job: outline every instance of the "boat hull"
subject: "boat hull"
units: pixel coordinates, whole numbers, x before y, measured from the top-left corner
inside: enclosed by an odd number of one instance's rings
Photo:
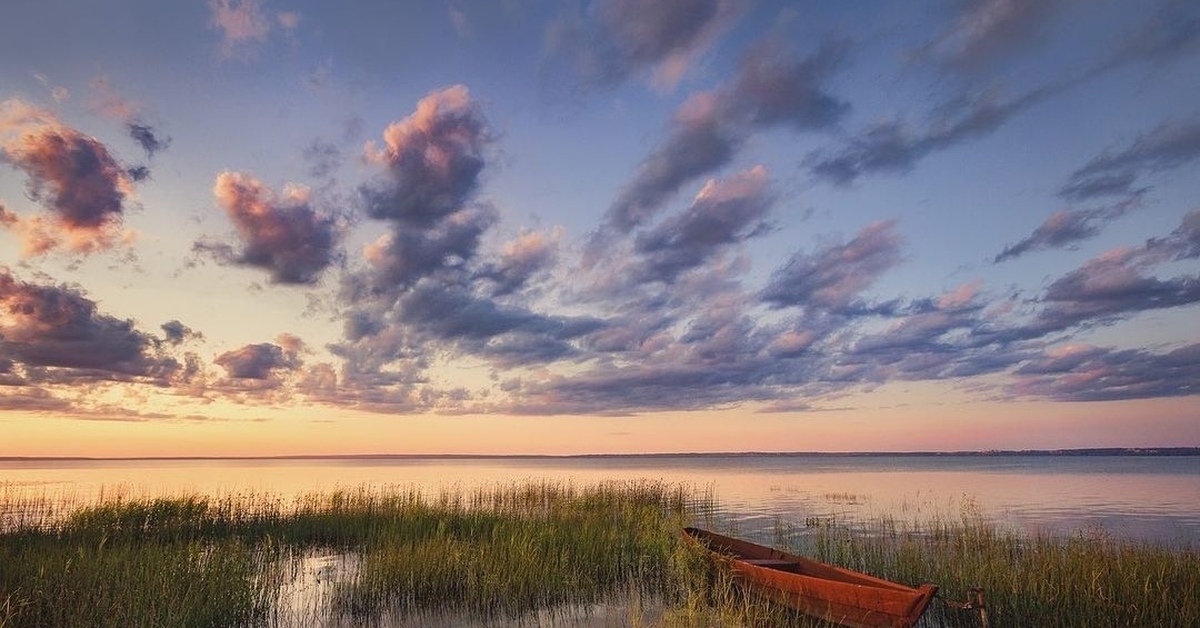
[[[835,622],[850,628],[911,628],[924,612],[937,590],[937,586],[926,584],[914,588],[792,554],[768,547],[694,528],[685,528],[684,536],[699,543],[720,562],[726,564],[742,587],[752,593],[811,616]]]

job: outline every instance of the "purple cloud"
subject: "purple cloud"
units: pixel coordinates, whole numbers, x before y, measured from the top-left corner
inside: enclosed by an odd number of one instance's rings
[[[98,312],[96,303],[73,288],[30,284],[18,280],[6,269],[0,269],[0,359],[24,365],[27,370],[37,370],[44,379],[52,381],[61,378],[93,381],[141,378],[157,381],[169,379],[179,367],[178,362],[160,352],[156,338],[135,329],[132,321],[118,319]]]
[[[1166,237],[1153,239],[1147,243],[1147,249],[1165,251],[1177,260],[1200,258],[1200,208],[1189,212],[1184,216],[1179,227]]]
[[[1200,302],[1200,276],[1183,275],[1165,279],[1152,275],[1147,271],[1166,262],[1200,257],[1200,210],[1186,214],[1179,228],[1167,237],[1150,239],[1142,247],[1117,249],[1092,259],[1079,268],[1055,280],[1040,298],[1044,306],[1031,326],[1035,330],[1054,331],[1084,324],[1110,322],[1140,311],[1176,307]]]
[[[169,137],[161,136],[154,128],[143,122],[135,120],[127,123],[126,127],[130,137],[136,141],[143,149],[149,157],[153,157],[156,153],[167,148],[171,141]]]
[[[1068,346],[1049,350],[1040,357],[1016,370],[1017,380],[1009,388],[1010,394],[1025,397],[1039,397],[1062,401],[1104,401],[1189,396],[1200,394],[1200,343],[1177,348],[1165,353],[1155,353],[1140,349],[1123,350],[1084,346]]]
[[[1167,0],[1161,4],[1152,16],[1136,29],[1116,52],[1110,66],[1133,60],[1145,60],[1157,63],[1168,62],[1182,55],[1200,50],[1200,7],[1190,0]]]
[[[25,173],[29,197],[53,213],[54,224],[43,222],[26,230],[40,241],[26,244],[26,250],[40,254],[58,245],[65,239],[75,252],[88,252],[108,248],[119,240],[117,231],[122,220],[126,200],[132,192],[133,179],[103,143],[59,122],[52,114],[29,106],[18,100],[0,102],[0,161],[6,162]]]
[[[710,180],[685,211],[664,220],[654,227],[638,234],[633,248],[639,257],[638,269],[639,281],[673,281],[680,273],[701,265],[717,251],[765,232],[767,227],[763,220],[774,200],[768,189],[767,172],[761,165],[724,180]]]
[[[601,327],[600,321],[589,317],[562,317],[537,314],[522,307],[505,307],[490,299],[478,298],[460,288],[423,280],[395,304],[399,322],[429,341],[443,341],[457,343],[460,349],[468,353],[484,356],[505,356],[505,363],[521,363],[512,360],[515,349],[523,349],[527,364],[535,356],[558,358],[575,352],[564,343]]]
[[[1134,188],[1135,183],[1144,175],[1177,169],[1200,159],[1200,116],[1181,122],[1166,122],[1141,135],[1128,148],[1115,152],[1108,152],[1093,159],[1071,174],[1067,182],[1059,191],[1060,196],[1075,200],[1084,200],[1097,197],[1118,195],[1127,196],[1136,194],[1140,191]]]
[[[403,120],[391,124],[384,132],[384,146],[377,149],[373,143],[367,145],[367,160],[384,168],[384,175],[373,182],[360,187],[359,192],[367,213],[373,218],[395,221],[409,226],[428,227],[460,209],[476,191],[479,175],[484,166],[483,149],[491,140],[485,120],[472,102],[465,86],[458,85],[433,92],[420,101],[415,112]]]
[[[843,66],[850,52],[850,42],[843,39],[828,39],[810,55],[802,59],[793,57],[784,45],[775,40],[767,40],[754,45],[742,59],[733,83],[719,92],[723,108],[734,114],[747,117],[751,126],[761,128],[787,124],[799,131],[827,129],[837,124],[850,111],[850,104],[828,93],[826,84],[837,70]]]
[[[483,149],[492,139],[487,124],[463,85],[434,91],[420,101],[412,115],[390,125],[384,132],[385,148],[366,147],[368,160],[384,169],[376,180],[358,189],[369,217],[389,222],[390,231],[363,250],[368,267],[343,279],[342,298],[349,307],[345,327],[346,341],[331,349],[346,361],[347,383],[353,387],[368,381],[394,382],[385,386],[401,386],[405,403],[411,403],[412,384],[429,364],[423,355],[426,342],[451,342],[440,331],[458,329],[446,321],[424,320],[423,313],[437,309],[436,301],[455,287],[497,275],[480,267],[477,254],[483,234],[498,221],[498,213],[490,204],[473,202],[485,163]],[[461,295],[469,302],[475,302],[475,295]],[[482,301],[480,307],[498,307]]]
[[[882,172],[904,173],[910,171],[920,160],[933,153],[950,148],[965,141],[986,135],[996,130],[1017,114],[1055,90],[1057,86],[1033,90],[1012,99],[1003,99],[992,89],[947,104],[939,109],[939,115],[920,130],[915,130],[908,124],[898,119],[884,120],[864,130],[833,151],[815,151],[805,160],[812,175],[838,185],[850,185],[864,175]]]
[[[294,337],[284,336],[284,344],[266,343],[250,344],[218,355],[213,361],[224,369],[229,377],[235,379],[266,380],[273,379],[280,371],[289,372],[298,370],[303,363],[298,354],[302,346],[294,343]]]
[[[562,232],[560,228],[552,233],[534,232],[527,232],[502,246],[498,261],[488,265],[479,273],[480,277],[492,280],[496,285],[494,296],[501,296],[510,294],[524,287],[539,273],[551,267],[557,258]]]
[[[1082,210],[1061,210],[1051,215],[1028,236],[1017,243],[1008,246],[993,259],[994,264],[1015,258],[1030,252],[1067,247],[1098,235],[1105,225],[1123,216],[1140,201],[1140,196],[1133,196],[1125,201],[1106,207]]]
[[[959,8],[951,25],[916,52],[918,56],[932,58],[950,67],[962,70],[972,70],[996,58],[1029,48],[1031,43],[1072,0],[964,0],[957,3]]]
[[[731,82],[712,93],[692,95],[678,110],[667,138],[639,167],[634,177],[623,189],[606,214],[606,225],[592,244],[601,249],[610,233],[625,234],[649,219],[686,184],[729,163],[745,138],[757,129],[787,124],[798,130],[809,131],[831,128],[849,111],[849,104],[828,94],[824,84],[848,54],[845,41],[830,41],[805,59],[793,59],[777,42],[766,42],[755,47],[743,58],[738,74]]]
[[[191,339],[203,339],[203,334],[195,331],[177,320],[172,320],[160,326],[164,333],[164,337],[167,342],[172,345],[179,345]]]
[[[590,6],[586,14],[565,14],[550,24],[547,30],[547,57],[552,63],[565,62],[580,80],[587,86],[611,86],[622,82],[635,73],[651,70],[657,84],[673,87],[682,77],[694,57],[709,47],[719,33],[730,26],[742,12],[743,0],[601,0]]]
[[[317,281],[323,271],[337,259],[336,249],[340,236],[334,217],[320,215],[312,208],[308,190],[299,188],[288,188],[283,195],[278,195],[253,177],[243,173],[223,172],[217,178],[213,191],[216,199],[236,228],[243,247],[236,253],[227,245],[198,242],[194,248],[216,254],[223,261],[269,270],[272,281],[284,284],[310,284]]]
[[[622,191],[607,213],[607,222],[617,232],[625,234],[649,218],[685,184],[707,173],[712,172],[729,163],[742,141],[735,126],[722,119],[717,102],[710,94],[700,94],[689,99],[677,113],[666,142],[654,150],[648,158],[640,165],[634,178]]]
[[[860,294],[885,272],[900,262],[900,238],[893,221],[874,223],[865,228],[846,244],[829,244],[810,254],[796,253],[780,268],[774,272],[769,283],[760,294],[761,300],[776,308],[793,307],[840,312],[849,310]]]
[[[413,227],[397,224],[392,231],[365,248],[365,256],[369,265],[369,274],[365,279],[373,292],[388,294],[409,287],[422,278],[442,271],[459,272],[474,259],[483,234],[498,221],[497,213],[490,205],[480,204],[454,212],[429,227]]]
[[[659,363],[619,366],[608,363],[570,377],[560,376],[537,382],[513,382],[516,401],[506,410],[523,414],[600,414],[617,415],[660,410],[708,409],[759,400],[763,401],[790,398],[789,390],[770,383],[772,379],[786,380],[777,363],[760,359],[744,359],[734,363],[724,362],[703,363],[699,362]]]
[[[417,386],[433,355],[474,355],[500,367],[566,359],[578,352],[573,341],[601,325],[595,319],[542,315],[530,309],[525,293],[532,278],[554,260],[556,244],[540,234],[527,234],[503,246],[494,257],[480,250],[484,235],[499,219],[497,210],[488,203],[475,201],[479,176],[486,164],[482,150],[491,139],[486,123],[463,87],[438,90],[421,101],[413,115],[390,126],[385,134],[387,150],[367,149],[370,159],[384,168],[382,178],[362,190],[368,205],[370,217],[387,221],[390,231],[364,249],[366,268],[345,278],[341,296],[347,307],[343,341],[330,349],[345,360],[346,394],[365,395],[367,385],[379,385],[392,392],[371,402],[390,408],[422,403]]]

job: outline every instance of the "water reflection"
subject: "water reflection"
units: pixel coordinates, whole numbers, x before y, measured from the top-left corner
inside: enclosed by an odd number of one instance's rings
[[[468,491],[497,484],[544,481],[586,484],[615,480],[658,480],[712,490],[726,514],[751,529],[766,530],[780,520],[800,525],[809,517],[832,517],[848,522],[869,520],[884,514],[915,521],[975,514],[1025,531],[1068,532],[1098,526],[1118,537],[1194,544],[1200,540],[1200,457],[1078,456],[833,456],[769,455],[765,456],[658,456],[571,458],[421,458],[241,460],[75,461],[0,461],[0,487],[10,494],[51,496],[66,495],[87,502],[121,490],[130,495],[264,493],[287,497],[365,485],[416,488],[427,491]]]
[[[663,607],[659,602],[646,599],[635,591],[619,594],[602,603],[579,606],[561,606],[524,614],[515,618],[475,617],[468,614],[445,612],[385,612],[368,617],[338,613],[335,601],[339,588],[351,584],[358,574],[359,560],[356,554],[327,550],[309,552],[284,559],[280,565],[278,591],[267,624],[277,628],[586,628],[600,628],[651,625],[662,616]]]

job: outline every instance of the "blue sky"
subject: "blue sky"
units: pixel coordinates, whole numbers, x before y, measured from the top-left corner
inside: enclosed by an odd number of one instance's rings
[[[262,450],[301,419],[331,426],[287,450],[322,451],[339,422],[361,450],[402,450],[406,429],[432,430],[422,448],[485,451],[463,416],[515,435],[496,451],[670,451],[669,427],[702,428],[691,449],[885,449],[896,432],[914,449],[1115,445],[1200,445],[1200,81],[1200,6],[1179,0],[1140,3],[1012,0],[832,3],[672,0],[355,3],[252,1],[90,3],[17,0],[0,23],[0,418],[14,435],[0,453],[60,453],[50,435],[91,420],[101,442],[144,432],[145,452],[203,433],[218,454],[254,420]],[[778,439],[850,414],[867,422],[820,439]],[[731,429],[772,424],[748,440],[728,443]],[[585,425],[621,440],[568,439]],[[383,420],[388,442],[365,436]]]

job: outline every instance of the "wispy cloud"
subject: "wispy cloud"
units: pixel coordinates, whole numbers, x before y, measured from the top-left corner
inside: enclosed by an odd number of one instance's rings
[[[681,213],[667,218],[652,228],[638,234],[635,240],[634,248],[641,261],[636,272],[641,281],[673,281],[682,272],[700,265],[720,249],[765,232],[770,227],[763,221],[774,199],[768,188],[768,175],[764,166],[756,167],[723,180],[710,180],[701,190],[687,209]]]
[[[1105,69],[1131,61],[1147,61],[1160,64],[1172,61],[1184,55],[1200,52],[1200,6],[1190,0],[1164,0],[1147,19],[1132,31],[1123,44],[1115,50],[1110,61],[1105,65]]]
[[[1028,236],[1018,242],[1008,246],[994,257],[993,262],[997,263],[1016,258],[1030,252],[1069,247],[1098,235],[1105,226],[1123,216],[1140,203],[1140,195],[1133,195],[1128,199],[1108,206],[1090,209],[1068,210],[1060,210],[1051,215]]]
[[[816,177],[838,185],[849,185],[866,175],[886,172],[900,174],[910,171],[921,160],[931,154],[992,133],[1022,111],[1061,87],[1049,86],[1026,92],[1013,97],[1005,97],[998,88],[992,88],[951,100],[939,108],[923,128],[916,128],[905,120],[894,118],[876,123],[848,139],[837,149],[813,151],[805,160],[809,170]]]
[[[775,271],[759,297],[766,303],[777,308],[792,307],[839,312],[850,310],[865,289],[875,282],[883,273],[897,265],[901,260],[901,239],[894,222],[875,222],[859,232],[853,239],[844,243],[830,243],[811,253],[797,252],[780,268]]]
[[[1062,276],[1048,286],[1041,298],[1045,306],[1033,324],[1037,329],[1060,330],[1079,325],[1110,322],[1141,311],[1175,307],[1200,302],[1200,276],[1183,275],[1165,279],[1146,272],[1166,262],[1200,257],[1200,211],[1192,211],[1185,217],[1180,227],[1169,236],[1150,240],[1138,247],[1116,249],[1090,260],[1081,267]]]
[[[171,139],[144,119],[142,105],[128,99],[118,92],[106,76],[99,76],[88,82],[94,93],[92,109],[107,117],[116,119],[124,123],[127,133],[146,153],[150,158],[170,145]]]
[[[1129,196],[1141,191],[1136,185],[1142,176],[1177,169],[1200,159],[1200,117],[1194,117],[1183,121],[1168,121],[1141,135],[1125,148],[1117,151],[1108,151],[1096,157],[1071,174],[1066,184],[1060,189],[1059,194],[1067,199],[1080,200],[1109,196]]]
[[[915,52],[917,56],[931,58],[946,66],[962,71],[972,71],[999,57],[1028,49],[1072,0],[963,0],[957,3],[957,9],[949,25],[933,39]]]
[[[1075,402],[1125,400],[1187,396],[1200,394],[1200,344],[1192,344],[1162,353],[1156,353],[1143,349],[1119,349],[1077,345],[1050,350],[1015,371],[1016,380],[1008,389],[1010,394],[1022,397],[1036,397]]]
[[[142,122],[129,122],[127,127],[130,137],[134,139],[143,149],[149,157],[152,157],[158,152],[168,147],[171,141],[169,137],[161,136],[159,132],[151,126]]]
[[[273,12],[266,11],[262,2],[258,0],[209,0],[210,26],[221,34],[220,53],[226,59],[252,54],[256,46],[265,43],[274,29],[281,28],[286,33],[293,33],[302,19],[299,13],[289,11]]]
[[[536,276],[546,270],[551,269],[558,258],[564,231],[560,228],[550,232],[528,231],[502,245],[498,261],[487,265],[480,273],[481,277],[493,280],[496,285],[493,295],[500,296],[509,294],[524,287]]]
[[[546,28],[547,58],[555,62],[566,62],[583,84],[590,86],[611,86],[642,72],[650,72],[654,83],[672,89],[680,80],[695,58],[711,46],[716,37],[733,24],[740,16],[745,3],[741,0],[602,0],[588,6],[586,11],[568,10]]]
[[[639,166],[634,176],[623,188],[606,213],[605,223],[592,239],[593,254],[607,246],[614,235],[626,234],[652,217],[687,184],[712,173],[729,163],[747,137],[756,130],[784,125],[800,131],[813,131],[831,128],[848,112],[850,104],[831,95],[825,84],[847,56],[848,44],[843,40],[829,41],[803,60],[795,58],[777,41],[769,40],[757,45],[745,55],[734,79],[712,92],[694,94],[677,111],[666,138]]]

